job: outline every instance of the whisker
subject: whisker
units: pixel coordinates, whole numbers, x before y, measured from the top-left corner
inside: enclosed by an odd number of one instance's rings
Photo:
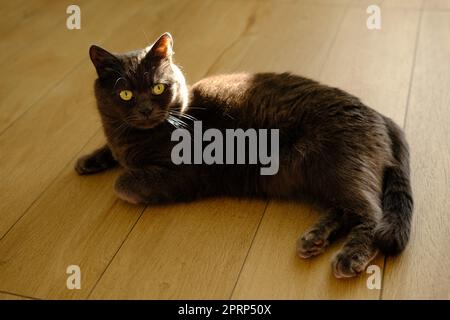
[[[168,119],[169,119],[175,124],[179,127],[180,126],[189,130],[190,129],[188,124],[182,120],[178,118],[171,115],[169,115]]]
[[[191,141],[194,141],[194,139],[192,135],[193,129],[193,128],[188,127],[184,122],[182,123],[181,124],[179,119],[172,116],[170,116],[165,120],[175,128],[178,129],[185,129],[187,130],[191,133],[190,137]]]
[[[179,126],[178,122],[175,121],[171,118],[169,117],[165,120],[175,128],[178,129],[180,129],[180,124]]]
[[[169,112],[172,115],[177,116],[193,121],[198,121],[198,119],[194,117],[193,116],[178,112],[171,112],[173,111]]]
[[[171,117],[171,120],[178,124],[179,125],[183,127],[188,127],[188,125],[183,121],[175,117]]]
[[[116,86],[119,81],[119,80],[123,80],[126,81],[126,79],[122,76],[120,77],[116,80],[113,88],[115,89]]]

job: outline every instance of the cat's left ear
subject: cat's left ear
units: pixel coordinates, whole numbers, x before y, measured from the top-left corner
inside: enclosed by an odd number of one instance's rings
[[[102,48],[95,45],[92,45],[89,50],[89,54],[92,62],[96,68],[99,78],[103,79],[107,78],[113,74],[117,74],[117,72],[121,70],[121,62],[116,56]]]
[[[167,32],[162,35],[159,38],[153,45],[150,50],[147,56],[149,56],[162,59],[169,58],[173,55],[173,39],[170,33]]]

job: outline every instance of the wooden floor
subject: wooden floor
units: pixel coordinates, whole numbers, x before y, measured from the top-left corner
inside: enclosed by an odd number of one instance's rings
[[[81,10],[81,30],[66,30],[66,7],[73,1],[39,0],[2,1],[0,8],[0,62],[2,72],[0,94],[0,298],[75,299],[133,298],[144,299],[193,299],[197,298],[240,299],[375,299],[450,298],[450,0],[345,0],[263,1],[187,0],[153,1],[135,0],[124,6],[120,0],[94,1],[78,0]],[[87,53],[90,44],[96,43],[115,51],[127,50],[144,46],[165,31],[170,31],[175,39],[175,57],[191,83],[207,75],[239,71],[292,71],[350,91],[374,108],[391,117],[405,129],[411,146],[413,187],[416,205],[411,243],[401,256],[394,258],[380,256],[373,262],[383,270],[382,290],[369,290],[366,284],[369,274],[351,280],[337,280],[331,275],[330,260],[340,245],[334,245],[322,256],[305,262],[295,256],[296,239],[319,215],[305,204],[226,199],[212,199],[189,204],[145,207],[128,205],[115,197],[111,188],[118,170],[88,177],[78,177],[73,170],[74,159],[104,142],[92,90],[95,74]],[[367,7],[371,3],[381,7],[382,30],[366,29]],[[81,290],[67,290],[66,267],[79,264],[81,271]]]

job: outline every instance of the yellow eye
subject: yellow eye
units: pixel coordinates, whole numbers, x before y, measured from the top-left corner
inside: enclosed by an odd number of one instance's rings
[[[123,90],[121,91],[120,91],[119,95],[122,100],[127,101],[132,100],[130,99],[134,96],[133,95],[132,91],[128,90]]]
[[[152,89],[152,93],[155,95],[159,95],[163,93],[165,89],[165,85],[161,83],[159,84],[154,85]]]

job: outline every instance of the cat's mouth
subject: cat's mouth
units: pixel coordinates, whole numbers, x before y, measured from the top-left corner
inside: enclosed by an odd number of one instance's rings
[[[168,116],[168,112],[163,112],[165,113],[159,112],[161,113],[152,114],[143,116],[133,117],[132,119],[128,119],[128,123],[132,126],[139,129],[151,129],[164,122]]]

